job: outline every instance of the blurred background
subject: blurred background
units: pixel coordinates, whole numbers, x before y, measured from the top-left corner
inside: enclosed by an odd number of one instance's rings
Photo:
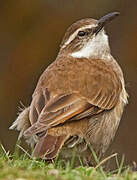
[[[120,155],[125,154],[126,160],[128,162],[137,161],[137,18],[137,1],[123,0],[97,0],[95,1],[89,0],[31,0],[27,1],[21,0],[1,0],[0,3],[0,123],[1,121],[0,130],[0,140],[6,149],[7,150],[13,151],[16,143],[18,133],[14,131],[9,131],[8,128],[15,119],[16,119],[19,105],[20,107],[20,100],[27,107],[31,101],[31,96],[35,87],[39,77],[44,70],[55,58],[59,50],[59,45],[67,27],[77,20],[88,17],[92,17],[97,19],[106,14],[113,11],[118,11],[122,14],[119,17],[106,27],[107,33],[109,36],[110,44],[113,56],[116,58],[123,69],[126,81],[126,88],[130,96],[129,103],[124,112],[118,131],[114,140],[109,149],[108,153],[118,152]]]

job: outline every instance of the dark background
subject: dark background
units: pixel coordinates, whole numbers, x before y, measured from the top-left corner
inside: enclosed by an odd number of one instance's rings
[[[114,56],[123,69],[126,81],[126,88],[130,96],[129,103],[124,112],[121,123],[115,138],[109,150],[110,153],[117,152],[120,154],[125,154],[127,162],[137,161],[137,52],[137,1],[123,0],[77,0],[8,0],[4,1],[0,0],[0,123],[1,121],[0,130],[0,140],[6,149],[7,150],[13,151],[17,138],[17,132],[8,130],[8,128],[17,117],[18,107],[21,100],[27,107],[31,101],[31,95],[36,85],[38,79],[40,75],[44,70],[55,58],[59,49],[59,45],[63,35],[67,27],[77,20],[86,17],[90,17],[98,19],[102,16],[113,11],[118,11],[122,14],[119,17],[106,27],[107,33],[109,35],[110,45]]]

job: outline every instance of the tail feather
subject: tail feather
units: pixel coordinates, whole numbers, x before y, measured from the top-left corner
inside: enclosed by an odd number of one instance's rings
[[[45,158],[47,160],[49,160],[55,158],[58,154],[64,143],[68,137],[65,135],[59,136],[55,136],[57,137],[48,134],[47,135],[41,138],[40,139],[38,143],[36,145],[34,151],[34,157]]]

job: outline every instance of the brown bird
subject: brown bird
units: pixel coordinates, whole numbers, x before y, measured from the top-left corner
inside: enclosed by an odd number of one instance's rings
[[[76,147],[76,155],[79,156],[80,154],[85,158],[87,162],[91,162],[92,160],[87,144],[91,144],[98,156],[102,155],[107,149],[110,143],[114,137],[122,115],[124,107],[127,103],[127,95],[122,71],[116,60],[112,57],[108,41],[108,37],[105,33],[104,26],[118,15],[120,13],[113,12],[97,20],[89,18],[80,20],[71,25],[66,32],[64,37],[60,46],[60,50],[55,61],[47,68],[41,76],[32,97],[32,101],[29,107],[24,109],[19,115],[17,119],[9,129],[16,129],[20,132],[19,139],[23,136],[31,141],[31,145],[34,140],[35,147],[34,152],[34,156],[47,159],[48,160],[55,158],[62,149],[62,157],[72,157],[72,148]]]

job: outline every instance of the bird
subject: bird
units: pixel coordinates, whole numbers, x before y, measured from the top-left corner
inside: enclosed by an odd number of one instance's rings
[[[34,145],[33,157],[42,158],[46,160],[54,160],[61,152],[63,158],[72,157],[72,149],[75,148],[76,156],[81,155],[86,163],[92,163],[93,159],[89,146],[93,147],[96,154],[100,157],[105,153],[114,138],[122,116],[125,105],[128,103],[128,95],[125,88],[125,83],[123,73],[121,68],[117,62],[111,54],[108,37],[104,29],[105,25],[114,19],[119,15],[119,12],[112,12],[105,15],[98,20],[87,18],[79,20],[72,24],[67,30],[60,45],[60,49],[56,58],[45,70],[40,77],[34,91],[30,105],[22,110],[17,118],[13,123],[10,128],[20,131],[18,139],[24,137],[27,142]]]

